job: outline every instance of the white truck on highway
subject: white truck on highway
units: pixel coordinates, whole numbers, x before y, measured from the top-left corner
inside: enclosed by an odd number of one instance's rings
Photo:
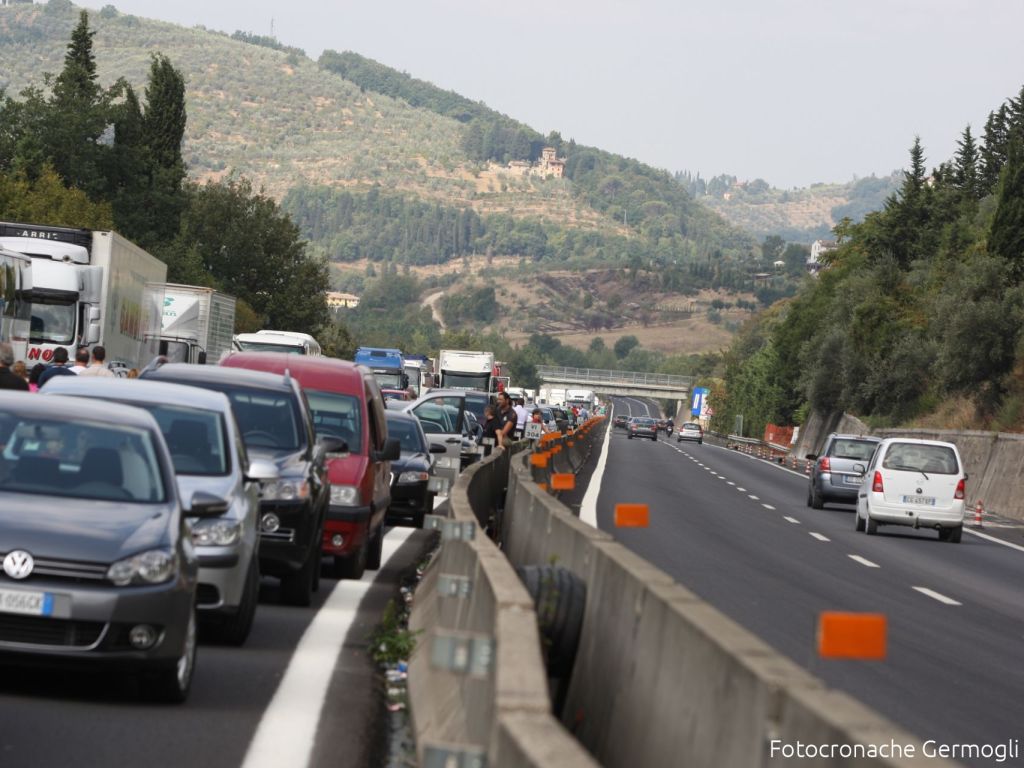
[[[0,247],[31,256],[31,315],[28,346],[25,358],[29,366],[37,362],[50,362],[57,347],[65,347],[72,361],[77,347],[105,346],[107,364],[113,368],[140,368],[156,354],[155,340],[161,325],[162,284],[166,281],[167,265],[115,232],[0,221]]]
[[[496,392],[495,358],[493,352],[450,350],[440,350],[439,361],[440,387],[480,391],[491,394]]]
[[[596,397],[594,392],[590,390],[580,389],[567,389],[565,395],[565,405],[569,406],[586,407],[588,411],[593,411],[596,401]]]
[[[169,283],[163,286],[163,301],[162,326],[158,340],[158,352],[172,362],[180,362],[204,364],[217,364],[222,357],[231,351],[236,309],[236,298],[211,288]]]
[[[31,259],[24,254],[0,248],[0,341],[12,344],[15,360],[22,360],[26,358],[31,306],[28,295],[31,288]]]

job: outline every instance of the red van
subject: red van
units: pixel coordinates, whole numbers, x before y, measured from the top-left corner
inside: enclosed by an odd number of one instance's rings
[[[372,570],[380,567],[385,517],[390,501],[390,462],[400,457],[400,441],[388,437],[382,396],[377,382],[367,367],[336,359],[267,352],[239,352],[227,356],[219,365],[289,375],[301,385],[312,413],[317,436],[342,438],[348,450],[327,455],[327,463],[330,497],[323,533],[322,552],[334,558],[335,575],[341,578],[359,579],[367,567]]]

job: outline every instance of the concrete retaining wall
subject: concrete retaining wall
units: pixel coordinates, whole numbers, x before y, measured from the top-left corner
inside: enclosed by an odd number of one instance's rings
[[[693,767],[784,765],[839,765],[842,761],[768,758],[772,738],[784,743],[847,744],[918,743],[914,738],[845,695],[825,688],[824,684],[607,535],[577,520],[565,507],[535,486],[525,460],[514,460],[502,530],[504,552],[515,565],[554,563],[567,567],[588,584],[583,631],[562,720],[601,764],[610,768],[681,765]],[[866,759],[844,763],[862,766],[950,766],[950,762],[915,760]]]

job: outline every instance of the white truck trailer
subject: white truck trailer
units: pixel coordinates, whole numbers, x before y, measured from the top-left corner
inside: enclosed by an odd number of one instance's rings
[[[217,364],[223,356],[231,352],[236,309],[236,298],[211,288],[169,283],[163,285],[163,300],[162,327],[158,341],[158,352],[172,362],[182,362],[204,364]]]
[[[497,392],[494,354],[490,352],[477,351],[441,350],[439,358],[440,388],[447,388],[474,390],[492,394]]]
[[[66,348],[72,361],[77,347],[105,346],[108,366],[115,368],[140,368],[156,354],[155,338],[159,335],[161,322],[162,284],[166,282],[167,265],[115,232],[0,221],[0,247],[29,255],[32,261],[31,318],[26,363],[49,362],[58,346]]]
[[[29,296],[31,289],[31,259],[24,254],[0,248],[0,342],[6,342],[12,345],[15,360],[25,360],[27,351],[31,306]]]

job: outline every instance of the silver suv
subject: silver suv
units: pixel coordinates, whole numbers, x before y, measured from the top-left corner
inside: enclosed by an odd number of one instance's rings
[[[249,461],[228,397],[221,393],[183,385],[143,380],[67,376],[54,378],[42,391],[46,394],[61,394],[124,403],[150,411],[158,424],[169,450],[179,489],[186,500],[199,490],[227,501],[227,510],[220,516],[204,520],[191,520],[191,538],[199,559],[199,569],[196,602],[200,620],[220,641],[235,645],[243,645],[251,630],[258,601],[260,575],[257,548],[259,537],[259,482],[278,479],[277,465],[265,460]]]
[[[807,459],[813,460],[806,502],[809,507],[820,509],[829,501],[855,505],[862,477],[854,468],[855,464],[867,465],[881,441],[878,437],[832,433],[826,439],[819,454],[806,454]]]

